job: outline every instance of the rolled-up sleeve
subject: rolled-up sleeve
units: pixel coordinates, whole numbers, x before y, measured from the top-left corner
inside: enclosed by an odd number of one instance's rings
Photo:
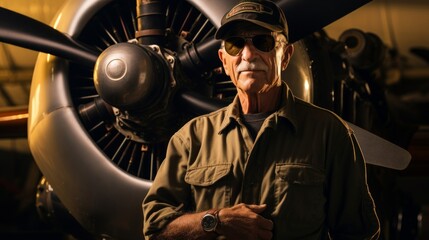
[[[190,190],[189,186],[183,183],[186,172],[188,153],[186,145],[180,137],[176,133],[170,140],[165,159],[161,165],[150,189],[143,202],[143,214],[144,218],[143,233],[146,239],[151,239],[153,235],[159,232],[170,222],[183,214],[189,206],[185,205],[189,202]]]
[[[351,129],[348,129],[348,133],[342,135],[342,140],[331,146],[331,152],[335,154],[331,157],[330,168],[330,177],[327,191],[328,197],[327,209],[329,230],[332,239],[378,239],[380,228],[378,218],[376,214],[375,205],[368,188],[366,177],[366,169],[365,162],[358,143]]]

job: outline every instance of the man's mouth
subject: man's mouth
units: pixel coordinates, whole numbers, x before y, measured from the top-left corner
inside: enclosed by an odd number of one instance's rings
[[[238,73],[252,72],[261,72],[265,70],[255,69],[246,69],[248,70],[243,70]]]

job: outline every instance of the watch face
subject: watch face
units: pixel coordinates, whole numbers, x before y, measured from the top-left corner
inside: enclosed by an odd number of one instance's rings
[[[214,231],[214,228],[215,230],[217,224],[217,220],[215,216],[211,214],[206,214],[202,219],[202,226],[204,231]]]

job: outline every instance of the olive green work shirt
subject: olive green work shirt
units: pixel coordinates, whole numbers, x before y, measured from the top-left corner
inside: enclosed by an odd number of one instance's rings
[[[294,97],[288,87],[284,85],[280,109],[269,116],[264,122],[255,140],[251,137],[240,116],[240,105],[238,97],[228,106],[217,111],[193,119],[172,136],[164,160],[150,189],[143,203],[144,221],[143,229],[146,240],[164,228],[173,219],[188,212],[197,212],[228,207],[241,203],[252,204],[268,204],[263,216],[272,220],[274,224],[273,239],[279,240],[290,239],[334,239],[376,239],[379,234],[379,225],[374,203],[367,186],[365,162],[352,130],[335,114]]]

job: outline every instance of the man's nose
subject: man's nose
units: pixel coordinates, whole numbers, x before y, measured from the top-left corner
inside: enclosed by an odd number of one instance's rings
[[[246,42],[243,49],[241,53],[241,58],[246,61],[252,61],[256,56],[256,50],[252,43],[248,41],[246,41]]]

